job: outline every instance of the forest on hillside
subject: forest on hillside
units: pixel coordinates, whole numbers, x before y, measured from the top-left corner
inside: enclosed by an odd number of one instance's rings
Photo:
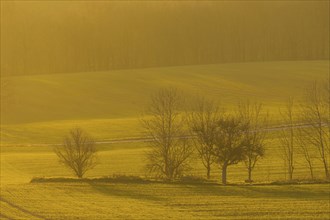
[[[96,3],[91,1],[76,1],[70,2],[48,1],[2,1],[1,6],[1,73],[5,75],[12,75],[98,71],[116,69],[201,64],[232,62],[286,60],[317,60],[329,58],[329,1],[183,1],[165,1],[161,2],[143,1],[100,1]]]

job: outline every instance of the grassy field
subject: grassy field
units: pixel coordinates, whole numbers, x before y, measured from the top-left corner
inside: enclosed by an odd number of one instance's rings
[[[80,126],[87,130],[98,139],[119,138],[130,136],[139,136],[141,132],[138,119],[147,105],[151,94],[161,88],[171,86],[179,88],[187,97],[187,103],[191,102],[192,97],[204,95],[222,103],[223,106],[229,107],[241,100],[249,99],[263,102],[275,120],[278,113],[278,109],[287,99],[289,95],[300,99],[306,86],[314,81],[328,77],[329,61],[294,61],[282,62],[262,62],[173,67],[113,71],[109,72],[78,73],[66,74],[20,76],[11,78],[9,82],[10,86],[11,101],[2,108],[2,122],[1,126],[2,143],[55,143],[61,141],[63,136],[71,127]]]
[[[2,185],[20,183],[27,183],[34,177],[40,177],[44,176],[49,177],[71,177],[72,173],[60,164],[51,146],[2,146],[1,153],[1,181]],[[146,175],[145,170],[145,153],[148,149],[147,143],[127,143],[105,144],[97,145],[98,149],[99,164],[91,171],[87,173],[87,177],[91,177],[110,176],[116,174],[140,176]],[[287,178],[285,166],[282,157],[280,145],[276,138],[271,138],[267,141],[265,157],[259,161],[253,173],[253,179],[258,182],[266,182],[284,180]],[[243,183],[247,176],[247,171],[243,163],[228,167],[228,181],[234,183]],[[307,165],[302,155],[297,151],[295,161],[294,179],[306,179],[310,178]],[[190,162],[192,169],[190,172],[194,176],[205,177],[205,170],[201,163],[196,156]],[[321,161],[314,159],[315,173],[315,178],[324,178],[324,173]],[[220,169],[215,164],[212,169],[211,176],[213,180],[220,180]]]
[[[39,146],[22,147],[7,146],[2,148],[1,159],[1,214],[12,219],[169,219],[247,219],[310,219],[326,219],[330,216],[329,209],[330,184],[262,186],[227,186],[204,184],[172,184],[150,183],[145,184],[131,183],[69,183],[65,182],[53,183],[28,183],[34,176],[59,177],[72,177],[72,173],[60,165],[51,147]],[[87,173],[87,177],[111,176],[114,174],[144,176],[144,153],[147,149],[144,143],[128,143],[124,144],[99,145],[99,165],[93,170]],[[280,156],[274,147],[278,145],[274,143],[268,146],[267,155],[258,165],[253,174],[254,180],[261,183],[285,179],[285,170]],[[229,168],[228,173],[228,182],[242,184],[247,175],[243,163]],[[307,168],[303,162],[302,157],[298,157],[294,177],[301,179],[309,178]],[[198,160],[191,160],[193,168],[191,173],[196,176],[205,176],[205,171]],[[215,165],[212,172],[212,178],[216,183],[220,178],[220,171]],[[315,172],[318,178],[323,178],[324,174],[321,164],[317,164]]]
[[[230,106],[239,100],[248,98],[264,102],[275,122],[278,109],[289,95],[301,98],[303,88],[314,80],[328,77],[329,61],[299,61],[295,62],[276,62],[212,65],[126,70],[107,72],[25,76],[15,77],[11,80],[13,91],[13,100],[2,113],[1,136],[1,212],[0,219],[248,219],[329,219],[330,185],[326,184],[294,185],[226,186],[215,184],[176,184],[154,183],[145,184],[131,183],[29,183],[33,177],[72,177],[72,173],[60,165],[51,145],[43,145],[39,143],[59,143],[67,131],[76,125],[85,129],[99,140],[141,136],[138,117],[147,104],[150,93],[161,87],[176,86],[186,94],[201,94],[220,101],[226,106]],[[99,163],[94,170],[87,173],[87,177],[97,177],[117,175],[125,175],[144,176],[145,153],[148,149],[147,143],[138,143],[98,144]],[[265,183],[286,179],[286,172],[276,134],[272,132],[268,137],[265,158],[259,161],[253,173],[253,178],[256,182]],[[228,182],[242,184],[247,177],[247,172],[243,163],[228,168]],[[309,172],[301,154],[297,152],[294,179],[309,179]],[[198,158],[193,158],[190,162],[192,167],[191,174],[200,177],[205,177],[205,172]],[[324,178],[323,165],[315,158],[315,178]],[[220,169],[214,165],[211,176],[213,181],[220,180]]]
[[[56,184],[29,184],[17,186],[10,186],[2,191],[1,207],[5,215],[14,219],[67,219],[328,219],[329,215],[329,185],[274,186],[253,186],[241,187],[237,186],[201,185],[159,184],[122,184],[76,183],[70,184],[64,183]]]

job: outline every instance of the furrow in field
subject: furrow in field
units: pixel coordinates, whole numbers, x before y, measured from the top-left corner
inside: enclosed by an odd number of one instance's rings
[[[43,217],[26,209],[19,206],[7,200],[2,197],[0,197],[1,207],[1,211],[6,210],[11,214],[15,216],[12,217],[15,219],[47,219]],[[2,214],[5,215],[7,214]]]

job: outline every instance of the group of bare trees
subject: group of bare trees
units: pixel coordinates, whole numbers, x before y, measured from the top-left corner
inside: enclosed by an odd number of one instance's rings
[[[210,179],[212,166],[217,165],[221,169],[222,183],[227,184],[227,167],[241,162],[245,164],[248,178],[245,182],[252,182],[252,173],[259,159],[265,155],[266,135],[269,116],[261,103],[240,102],[234,111],[226,111],[214,102],[203,98],[196,99],[189,110],[184,108],[184,96],[174,88],[160,90],[152,96],[150,104],[147,110],[147,116],[140,119],[147,135],[153,140],[149,142],[150,149],[147,153],[147,171],[157,177],[172,180],[182,177],[190,168],[191,161],[196,159],[196,154],[206,170],[206,177]],[[283,156],[289,176],[289,180],[293,179],[294,170],[296,162],[296,152],[300,152],[304,157],[312,178],[314,178],[313,168],[315,159],[319,159],[323,164],[326,178],[329,178],[329,109],[329,87],[321,87],[316,83],[306,90],[305,99],[298,107],[293,98],[289,99],[284,109],[280,111],[282,122],[278,135]],[[55,147],[55,151],[61,162],[72,170],[78,178],[82,178],[85,173],[96,165],[96,152],[95,141],[81,129],[72,129],[69,136],[65,138],[63,145]]]
[[[324,86],[315,82],[305,90],[304,98],[303,102],[297,104],[292,97],[289,99],[284,111],[282,111],[282,119],[286,125],[287,128],[282,130],[279,134],[279,138],[282,144],[284,160],[289,174],[289,180],[293,179],[294,168],[296,163],[295,158],[297,152],[303,155],[307,166],[310,172],[310,177],[314,179],[314,168],[315,160],[319,160],[323,165],[325,176],[328,180],[330,178],[329,169],[329,156],[330,154],[329,139],[330,130],[329,125],[329,119],[330,115],[329,108],[330,101],[329,84],[325,82]],[[296,122],[304,122],[298,124]]]
[[[148,170],[160,176],[170,180],[181,176],[189,167],[189,161],[195,150],[206,171],[206,178],[210,178],[212,166],[216,163],[221,169],[222,183],[226,184],[228,166],[243,162],[246,166],[248,178],[245,182],[252,182],[252,173],[259,159],[265,156],[266,134],[269,118],[261,103],[252,103],[248,101],[239,103],[235,111],[227,112],[219,107],[215,102],[201,98],[196,100],[189,112],[183,110],[183,99],[174,88],[162,90],[153,96],[148,117],[144,119],[143,123],[150,137],[153,138],[152,149],[148,154]],[[319,159],[323,165],[326,179],[329,177],[329,90],[326,83],[324,87],[315,83],[306,89],[305,98],[298,106],[293,98],[289,98],[285,108],[280,110],[281,128],[277,135],[290,180],[292,180],[295,166],[297,151],[304,157],[313,179],[314,159]]]
[[[202,98],[198,100],[194,103],[192,111],[184,111],[183,106],[183,98],[176,89],[171,88],[161,90],[152,97],[150,106],[147,115],[149,116],[142,120],[148,136],[152,137],[151,149],[148,153],[148,159],[147,170],[156,174],[156,176],[171,180],[182,176],[184,171],[189,170],[189,159],[192,159],[195,148],[202,163],[206,170],[206,175],[208,179],[210,178],[211,168],[213,164],[218,164],[222,171],[222,183],[226,185],[227,179],[227,167],[244,161],[248,171],[248,181],[252,181],[252,171],[255,166],[258,159],[264,155],[264,147],[265,133],[261,128],[267,122],[267,115],[262,115],[262,104],[240,103],[236,112],[232,113],[226,112],[213,102]]]

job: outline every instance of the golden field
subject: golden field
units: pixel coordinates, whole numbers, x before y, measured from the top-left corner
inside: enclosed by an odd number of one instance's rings
[[[248,173],[242,163],[228,168],[228,182],[239,185],[223,186],[217,183],[220,177],[220,169],[214,165],[211,172],[212,183],[166,183],[154,182],[142,184],[133,182],[119,183],[79,182],[29,183],[33,177],[62,177],[69,178],[74,175],[59,163],[53,149],[53,144],[61,143],[63,137],[72,127],[79,126],[86,130],[100,142],[109,140],[136,137],[143,135],[139,119],[148,103],[150,94],[160,88],[172,86],[180,88],[187,97],[187,102],[192,101],[191,97],[200,95],[214,99],[230,110],[240,100],[248,99],[263,102],[270,114],[272,123],[279,124],[278,108],[283,106],[288,96],[293,96],[301,100],[304,88],[314,80],[322,80],[328,76],[329,61],[292,61],[288,62],[241,63],[141,69],[104,72],[19,76],[9,78],[13,97],[2,110],[1,141],[1,218],[7,219],[223,219],[329,219],[329,184],[277,185],[266,185],[274,181],[282,181],[286,179],[286,172],[276,131],[269,132],[266,148],[266,156],[258,163],[252,177],[256,182],[266,184],[253,186],[243,185]],[[99,164],[86,174],[88,178],[117,175],[145,176],[145,152],[149,149],[146,142],[98,143]],[[297,153],[294,174],[294,179],[309,179],[309,172],[302,156]],[[192,168],[191,175],[204,178],[205,172],[197,156],[190,161]],[[315,160],[315,174],[318,179],[324,178],[323,168],[320,162]]]

